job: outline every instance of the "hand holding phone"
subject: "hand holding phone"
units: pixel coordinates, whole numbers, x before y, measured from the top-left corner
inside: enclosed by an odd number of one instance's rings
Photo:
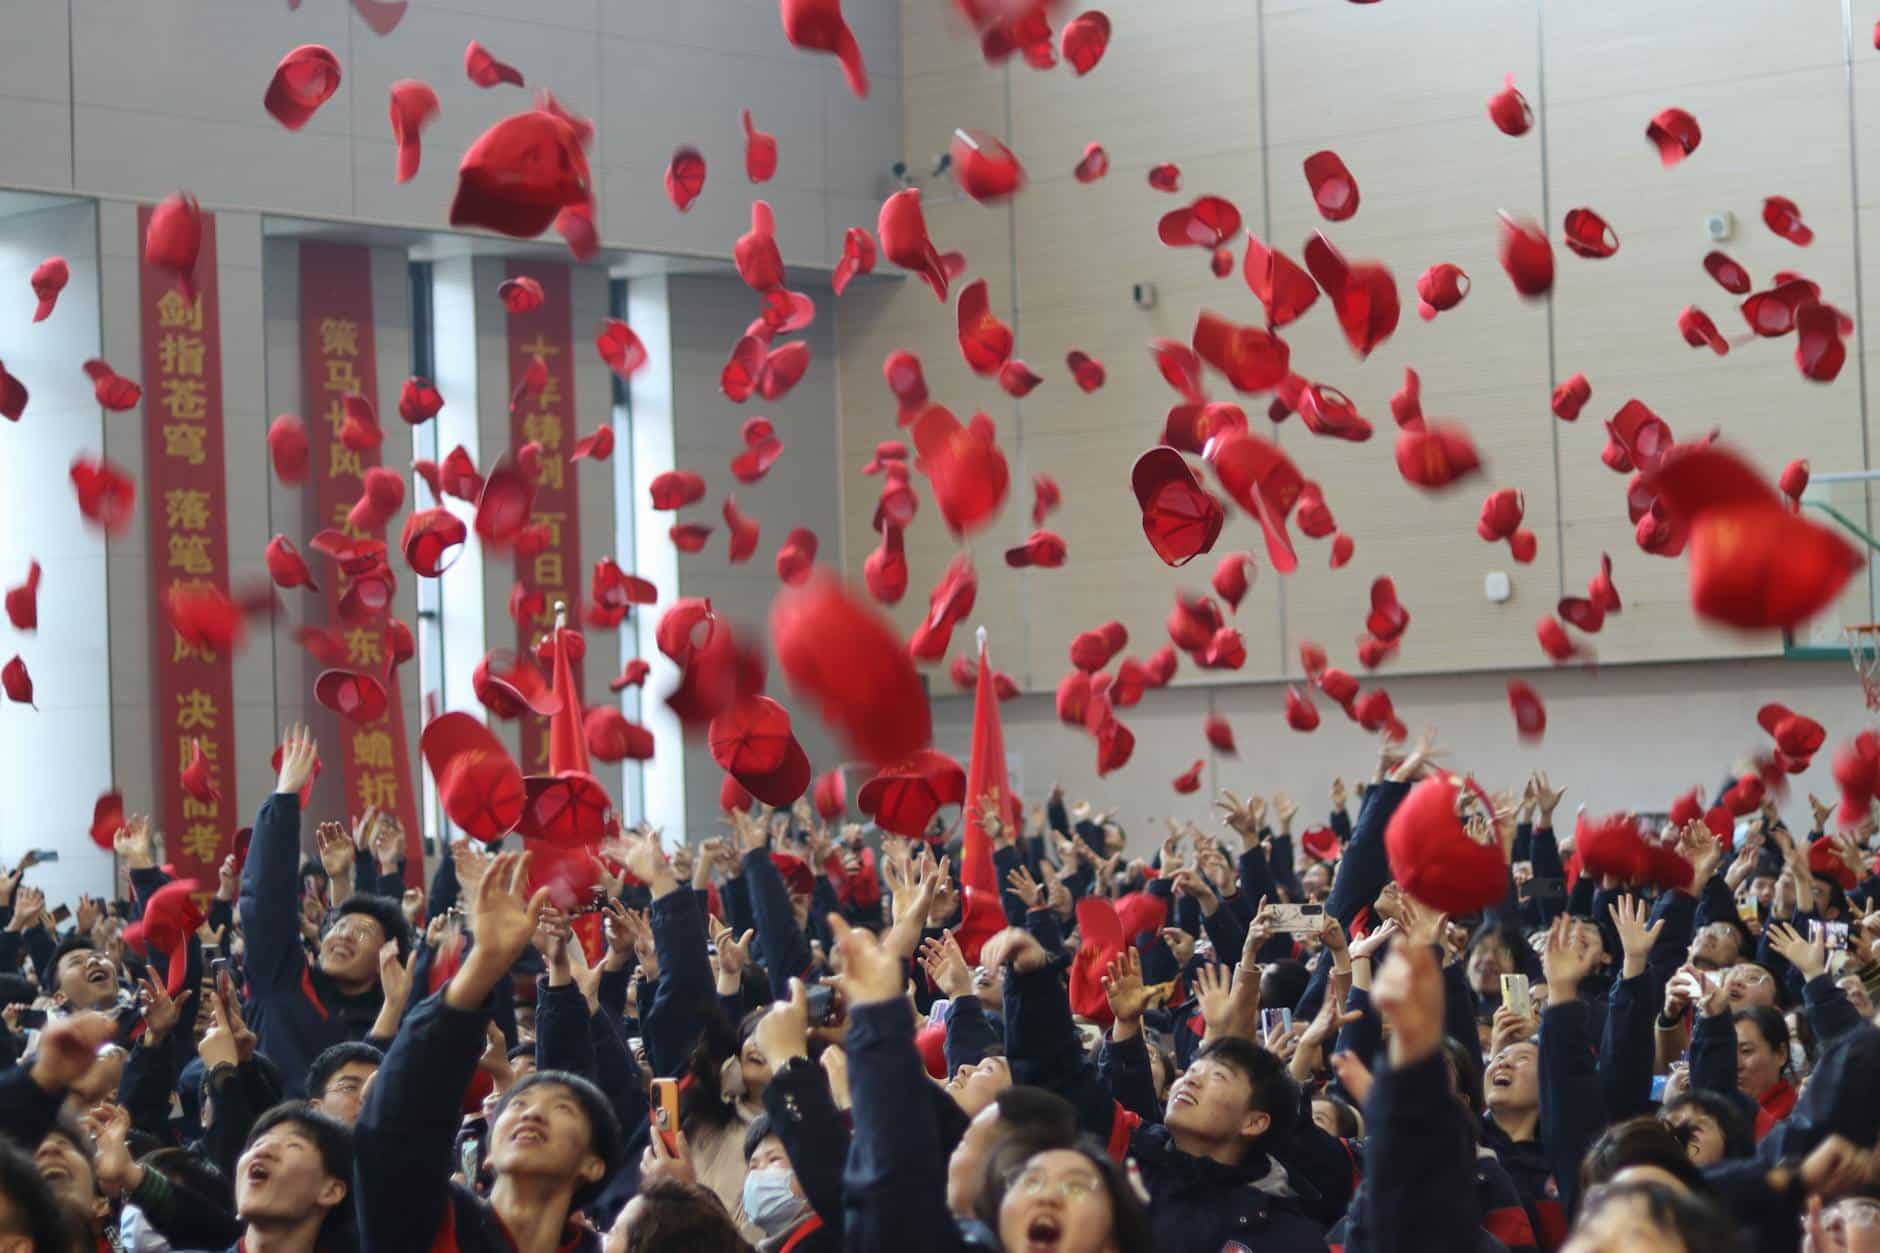
[[[680,1097],[677,1079],[670,1078],[655,1078],[651,1085],[651,1116],[653,1127],[668,1155],[678,1155],[677,1135],[680,1127]]]
[[[1529,976],[1519,973],[1510,973],[1500,975],[1502,1003],[1511,1012],[1523,1018],[1530,1017],[1534,1011]]]

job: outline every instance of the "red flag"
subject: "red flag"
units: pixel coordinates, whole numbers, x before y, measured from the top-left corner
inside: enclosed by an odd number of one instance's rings
[[[990,841],[978,820],[984,797],[990,794],[996,798],[998,809],[1008,831],[1017,834],[1017,824],[1022,821],[1022,809],[1014,808],[1008,781],[1002,727],[991,666],[988,661],[984,631],[981,627],[972,742],[963,820],[961,884],[996,896],[998,889]]]

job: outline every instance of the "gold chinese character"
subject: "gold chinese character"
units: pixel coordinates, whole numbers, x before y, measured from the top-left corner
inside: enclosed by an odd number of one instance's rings
[[[202,336],[172,333],[162,336],[159,345],[159,374],[166,375],[200,376],[204,374],[206,345]]]
[[[191,465],[202,465],[206,459],[205,437],[207,432],[205,427],[171,423],[163,426],[164,454],[182,459]]]
[[[170,489],[165,492],[165,525],[170,528],[192,531],[206,530],[210,520],[210,492],[202,489]]]
[[[389,770],[393,767],[393,746],[390,734],[383,730],[361,730],[354,733],[352,739],[352,751],[355,762],[359,767]]]
[[[359,352],[358,341],[359,327],[356,321],[346,318],[324,318],[320,325],[322,355],[357,356]]]
[[[222,839],[219,827],[211,823],[196,822],[187,826],[181,838],[184,849],[199,861],[208,864],[219,863],[222,846]]]
[[[219,712],[212,694],[200,689],[192,689],[177,695],[178,710],[175,725],[179,731],[212,731],[218,726]],[[205,755],[212,755],[215,748],[215,741],[205,741]],[[194,752],[186,740],[185,765]]]
[[[531,577],[531,581],[535,586],[548,590],[560,589],[564,583],[563,559],[561,553],[549,551],[538,554],[533,558]]]
[[[186,302],[174,287],[164,292],[157,302],[156,308],[159,315],[159,326],[163,329],[185,329],[200,332],[203,328],[201,298],[199,294]]]
[[[551,374],[546,380],[537,400],[538,405],[545,410],[556,408],[561,404],[562,398],[559,378]]]
[[[358,781],[358,802],[363,806],[376,806],[382,809],[395,810],[398,802],[397,777],[393,772],[376,770],[362,773]]]
[[[329,463],[329,477],[338,479],[342,477],[363,478],[363,467],[358,453],[335,440],[330,446]]]
[[[203,802],[185,793],[183,800],[183,816],[187,819],[203,819],[214,820],[219,818],[219,802],[215,800]]]
[[[547,529],[550,547],[559,547],[562,542],[562,530],[568,516],[565,510],[538,510],[531,513],[530,522],[544,524]]]
[[[205,380],[176,377],[162,379],[162,393],[161,404],[169,416],[177,420],[200,421],[207,417],[207,391]]]
[[[559,459],[544,457],[539,464],[539,486],[553,490],[560,490],[565,484],[565,463]]]
[[[556,413],[540,412],[526,415],[523,421],[523,435],[525,440],[539,443],[545,452],[553,452],[562,448],[564,425],[561,415]]]
[[[354,667],[362,668],[383,665],[383,632],[378,626],[353,628],[346,632],[346,643],[349,660]]]
[[[532,342],[523,346],[523,352],[530,356],[538,356],[548,359],[560,354],[561,348],[547,340],[545,336],[538,333],[536,339]]]
[[[188,644],[181,635],[172,631],[173,646],[171,659],[173,664],[188,661],[211,663],[216,660],[214,653],[205,646]]]
[[[210,575],[214,573],[214,566],[208,551],[210,536],[206,534],[179,534],[170,534],[167,540],[168,555],[167,564],[170,569],[193,575]]]
[[[328,390],[341,393],[352,393],[361,391],[359,376],[353,362],[342,358],[329,358],[324,362],[325,370],[325,386]]]

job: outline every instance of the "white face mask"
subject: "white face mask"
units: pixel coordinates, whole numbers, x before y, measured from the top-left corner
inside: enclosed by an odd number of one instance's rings
[[[810,1210],[807,1200],[797,1195],[791,1188],[793,1173],[783,1166],[750,1171],[745,1179],[742,1191],[742,1205],[747,1217],[769,1237],[789,1231]]]

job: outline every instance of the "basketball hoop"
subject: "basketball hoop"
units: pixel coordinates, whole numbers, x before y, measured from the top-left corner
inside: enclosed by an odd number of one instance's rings
[[[1844,634],[1855,671],[1860,682],[1867,707],[1874,711],[1880,711],[1880,622],[1844,626]]]

